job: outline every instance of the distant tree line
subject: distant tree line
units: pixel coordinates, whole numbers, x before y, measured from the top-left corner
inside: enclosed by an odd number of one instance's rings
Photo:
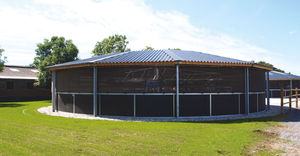
[[[49,66],[61,63],[77,60],[79,59],[78,56],[79,51],[78,49],[71,40],[67,40],[63,37],[54,36],[49,40],[45,38],[43,43],[37,43],[36,55],[33,62],[30,66],[37,68],[38,72],[39,70],[38,76],[38,80],[36,85],[40,87],[50,88],[51,80],[50,73],[46,69],[47,66]],[[127,51],[131,50],[127,47],[129,43],[125,35],[116,34],[103,39],[100,43],[99,40],[95,45],[95,46],[92,52],[93,57],[111,53],[118,53]],[[2,55],[3,49],[0,49],[0,71],[2,70],[5,62],[6,58],[2,59]],[[274,67],[272,64],[262,61],[257,62],[257,63],[265,66]],[[156,49],[150,46],[146,46],[141,50],[145,51],[152,50]],[[180,50],[182,49],[176,48],[168,48],[168,50]],[[282,70],[278,68],[274,70],[281,72],[285,72]]]
[[[4,49],[0,48],[0,72],[3,71],[4,66],[4,62],[5,63],[7,58],[4,56],[2,59],[2,54],[4,51]]]
[[[266,66],[276,68],[273,70],[280,72],[285,73],[285,71],[281,69],[277,68],[274,67],[273,64],[265,62],[266,61],[260,61],[256,63],[259,64]]]

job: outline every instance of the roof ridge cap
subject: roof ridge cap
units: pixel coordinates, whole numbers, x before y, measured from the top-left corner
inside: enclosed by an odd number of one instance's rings
[[[115,57],[121,55],[128,54],[126,53],[132,52],[130,51],[128,52],[121,52],[113,54],[109,56],[108,56],[98,59],[91,61],[89,62],[91,63],[95,63],[95,62],[110,58]]]
[[[170,50],[161,50],[170,57],[172,57],[170,58],[174,60],[175,61],[179,61],[183,59],[180,57],[172,51]],[[171,52],[171,53],[170,54],[170,52]]]

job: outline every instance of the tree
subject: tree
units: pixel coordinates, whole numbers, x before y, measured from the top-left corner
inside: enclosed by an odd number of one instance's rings
[[[72,40],[67,40],[66,41],[64,37],[61,37],[53,36],[50,41],[48,39],[44,39],[44,43],[38,43],[37,45],[37,49],[35,50],[36,54],[36,56],[32,65],[30,66],[37,68],[39,72],[38,75],[38,81],[36,84],[37,86],[45,88],[50,88],[51,80],[51,78],[49,72],[47,72],[46,67],[48,66],[57,64],[71,61],[78,60],[78,50],[76,46],[72,43]]]
[[[270,67],[275,67],[273,65],[264,61],[260,61],[256,64],[259,64],[264,65]],[[277,68],[275,68],[275,72],[276,71],[280,72],[285,73],[285,71]]]
[[[168,50],[182,50],[179,48],[168,48]]]
[[[130,51],[130,49],[126,48],[129,42],[128,40],[127,42],[127,37],[124,35],[120,35],[116,34],[114,35],[104,39],[100,42],[98,41],[95,46],[94,50],[92,52],[94,56],[97,56],[110,53],[117,53],[126,51]]]
[[[143,50],[145,51],[150,50],[154,50],[154,48],[150,46],[146,46]]]
[[[2,54],[4,51],[4,49],[0,48],[0,72],[2,72],[4,67],[4,63],[6,62],[6,57],[4,56],[3,60],[2,58]]]

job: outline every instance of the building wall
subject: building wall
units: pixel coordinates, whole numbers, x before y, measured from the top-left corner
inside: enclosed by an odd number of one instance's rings
[[[176,116],[175,107],[176,101],[175,97],[176,89],[176,70],[175,66],[125,66],[121,67],[113,66],[108,67],[98,67],[98,107],[101,115],[134,116],[134,106],[135,104],[136,116]],[[185,66],[181,65],[179,74],[180,78],[180,116],[196,116],[211,115],[240,114],[245,113],[245,68],[241,67],[213,67]],[[93,88],[93,68],[89,67],[84,68],[79,68],[63,70],[58,70],[56,74],[57,78],[58,106],[58,110],[70,112],[76,112],[80,109],[80,113],[93,114],[93,98],[92,94]],[[265,109],[265,71],[253,68],[250,68],[249,73],[250,97],[250,112],[257,112]]]
[[[0,79],[0,101],[14,101],[31,100],[50,99],[51,96],[50,89],[45,89],[34,87],[34,80],[30,80],[12,79]]]

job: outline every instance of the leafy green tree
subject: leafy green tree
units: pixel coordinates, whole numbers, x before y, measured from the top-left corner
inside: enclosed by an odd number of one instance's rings
[[[148,50],[154,50],[154,48],[150,46],[146,46],[143,50],[147,51]]]
[[[260,61],[256,63],[258,64],[265,65],[265,66],[274,67],[273,64],[268,63],[264,61]],[[285,73],[285,71],[277,68],[275,68],[275,72],[276,71],[280,72]]]
[[[182,50],[179,48],[168,48],[168,50]]]
[[[44,38],[44,43],[38,43],[37,45],[37,49],[35,50],[36,54],[33,64],[31,64],[32,67],[36,67],[39,71],[38,76],[38,81],[36,84],[37,86],[45,88],[50,88],[51,82],[51,78],[49,73],[46,69],[47,66],[58,64],[71,61],[78,60],[78,48],[73,44],[72,40],[67,40],[66,41],[64,37],[60,37],[54,36],[49,40]]]
[[[105,54],[113,53],[117,53],[126,51],[130,51],[131,50],[127,48],[129,41],[127,41],[127,37],[124,35],[120,35],[116,34],[114,35],[104,39],[100,42],[98,41],[95,46],[92,52],[94,56],[97,56]]]
[[[0,72],[2,72],[4,67],[4,63],[6,62],[6,58],[5,56],[2,60],[2,54],[4,51],[4,49],[0,48]]]

